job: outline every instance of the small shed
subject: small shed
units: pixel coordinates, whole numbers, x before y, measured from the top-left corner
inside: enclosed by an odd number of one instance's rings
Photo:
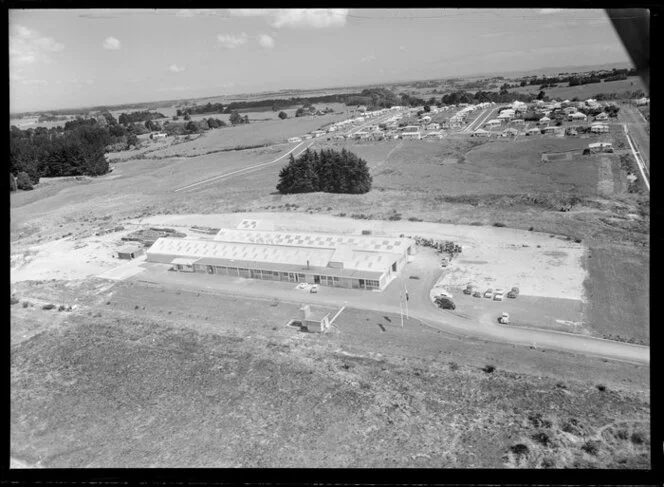
[[[128,245],[117,250],[117,259],[131,260],[139,256],[144,254],[144,250],[141,246],[137,245]]]
[[[329,318],[330,312],[320,311],[312,312],[310,305],[303,305],[300,309],[301,314],[300,319],[303,327],[307,329],[310,327],[318,327],[321,332],[329,328]]]

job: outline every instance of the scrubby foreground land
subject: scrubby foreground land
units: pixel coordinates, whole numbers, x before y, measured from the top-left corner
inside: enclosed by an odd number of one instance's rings
[[[77,282],[21,283],[18,287],[23,296],[55,296],[63,302],[81,295],[76,312],[42,310],[40,306],[16,307],[12,331],[11,382],[12,457],[23,465],[45,467],[546,467],[650,468],[649,402],[647,393],[648,367],[525,348],[516,355],[512,346],[456,338],[415,323],[401,329],[398,316],[346,310],[335,323],[340,331],[325,336],[297,331],[285,324],[298,313],[296,305],[274,300],[256,301],[132,282],[109,287],[106,280]],[[248,320],[245,309],[253,309]]]

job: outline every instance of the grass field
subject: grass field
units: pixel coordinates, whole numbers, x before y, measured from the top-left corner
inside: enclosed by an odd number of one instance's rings
[[[422,326],[396,327],[397,316],[346,310],[336,322],[342,333],[325,336],[299,333],[283,324],[297,312],[297,306],[273,301],[248,301],[139,284],[121,284],[105,304],[92,304],[68,316],[67,323],[13,344],[11,358],[11,456],[31,466],[45,467],[557,467],[649,468],[649,395],[637,392],[648,388],[647,368],[538,350],[521,350],[517,359],[510,346],[458,340]],[[481,370],[489,363],[497,368],[492,374]],[[598,382],[608,386],[604,393],[597,389]],[[252,308],[251,319],[243,311]]]
[[[588,325],[606,338],[631,337],[643,343],[650,344],[649,284],[650,268],[649,255],[642,251],[616,246],[598,246],[593,249],[587,262],[589,277],[585,284],[587,294],[592,297],[587,314]]]
[[[572,100],[575,96],[580,100],[585,100],[589,98],[593,98],[598,94],[603,93],[607,94],[612,93],[621,93],[627,91],[633,92],[639,90],[647,91],[640,77],[630,77],[626,80],[581,85],[572,87],[566,86],[560,86],[553,88],[547,88],[544,90],[547,96],[554,98],[567,99]],[[528,94],[538,95],[539,91],[539,86],[527,86],[525,87],[513,88],[511,91]]]

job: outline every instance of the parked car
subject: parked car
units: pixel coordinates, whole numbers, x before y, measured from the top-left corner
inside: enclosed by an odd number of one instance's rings
[[[453,295],[448,291],[444,289],[438,289],[438,295],[443,297],[452,298],[453,298]]]
[[[519,288],[517,287],[512,287],[512,289],[507,293],[507,297],[511,299],[515,299],[518,296],[519,292]]]
[[[483,297],[491,299],[493,295],[493,289],[490,288],[486,290]]]
[[[317,284],[313,284],[310,289],[310,293],[318,293],[319,285]]]
[[[504,311],[498,319],[498,322],[501,324],[509,324],[509,317],[510,319],[509,313],[505,312]]]
[[[504,298],[504,292],[502,291],[497,291],[494,295],[493,299],[497,301],[502,301]]]
[[[468,284],[466,288],[463,291],[464,294],[468,295],[472,295],[475,290],[476,290],[476,286],[472,284]]]
[[[482,295],[481,291],[477,290],[475,290],[472,295],[474,297],[481,298],[482,296]]]
[[[296,288],[299,289],[306,289],[309,285],[308,283],[304,282],[300,283],[299,283]]]

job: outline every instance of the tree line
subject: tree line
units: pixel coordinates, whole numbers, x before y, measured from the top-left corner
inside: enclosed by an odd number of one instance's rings
[[[307,149],[303,154],[296,159],[291,154],[287,165],[280,171],[277,189],[282,194],[317,192],[361,194],[371,190],[372,179],[366,161],[360,158],[355,154],[345,149],[338,151],[331,149],[323,149],[319,152]]]
[[[127,125],[131,123],[142,122],[166,118],[163,114],[157,112],[143,111],[136,111],[138,112],[123,113],[122,112],[118,118],[118,122],[122,125]]]

